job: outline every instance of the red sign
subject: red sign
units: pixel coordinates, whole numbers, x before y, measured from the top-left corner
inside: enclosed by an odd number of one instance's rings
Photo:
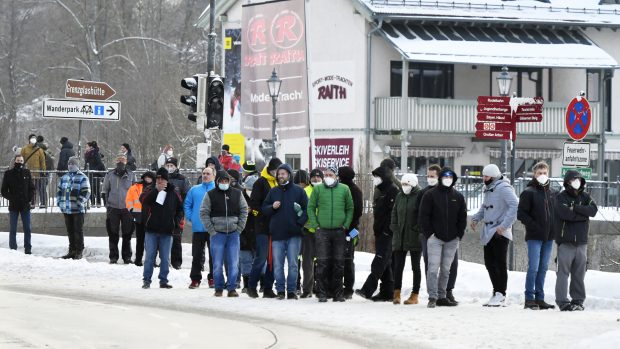
[[[478,104],[494,104],[505,105],[509,105],[511,97],[486,96],[478,96],[477,100]]]
[[[575,97],[569,104],[566,113],[566,125],[569,135],[575,140],[580,140],[585,138],[591,124],[592,114],[588,101],[582,97]]]
[[[518,122],[541,122],[543,118],[542,114],[516,114],[515,117],[515,121]]]
[[[106,100],[115,95],[116,91],[109,86],[106,82],[100,82],[69,79],[68,79],[66,83],[65,98],[70,98],[96,100]]]
[[[475,126],[477,131],[512,131],[513,129],[513,123],[511,122],[477,122]]]
[[[315,159],[315,163],[310,168],[319,168],[324,169],[330,166],[334,166],[338,167],[345,166],[349,166],[353,167],[353,138],[336,138],[332,139],[315,139],[315,145],[314,149]]]
[[[477,121],[483,121],[502,122],[510,122],[511,120],[511,114],[497,113],[478,113],[477,116]]]
[[[476,131],[475,136],[476,138],[493,139],[510,139],[510,131]]]
[[[535,104],[537,105],[519,105],[517,108],[516,112],[517,114],[532,113],[542,113],[542,107],[544,107],[540,104]]]
[[[486,104],[480,104],[478,105],[477,106],[477,111],[479,112],[492,113],[506,113],[510,115],[511,111],[511,107],[508,105]]]

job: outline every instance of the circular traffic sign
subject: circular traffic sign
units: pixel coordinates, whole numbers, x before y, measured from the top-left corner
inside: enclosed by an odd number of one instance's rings
[[[577,98],[576,96],[568,105],[566,113],[566,126],[568,133],[572,139],[577,140],[584,139],[590,127],[592,115],[589,103],[584,97]]]

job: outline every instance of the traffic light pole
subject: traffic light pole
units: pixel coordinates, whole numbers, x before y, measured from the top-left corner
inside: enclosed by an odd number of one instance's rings
[[[209,0],[209,28],[208,41],[207,74],[209,74],[215,70],[215,40],[216,36],[215,29],[215,0]]]

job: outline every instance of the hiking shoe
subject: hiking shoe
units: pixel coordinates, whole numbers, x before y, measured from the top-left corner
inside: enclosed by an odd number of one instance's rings
[[[222,297],[223,295],[223,290],[216,290],[214,294],[215,297]]]
[[[345,290],[343,293],[343,297],[347,300],[351,300],[354,293],[352,290]]]
[[[132,263],[131,259],[123,259],[125,265],[126,264],[132,264]]]
[[[555,309],[555,305],[549,304],[547,303],[543,300],[538,300],[536,301],[535,301],[538,306],[540,310]]]
[[[144,289],[149,289],[150,287],[150,282],[144,281],[142,287]]]
[[[449,307],[453,306],[457,306],[457,303],[453,302],[452,302],[447,298],[441,298],[436,301],[436,306],[449,306]]]
[[[160,288],[166,289],[170,289],[173,288],[172,285],[171,285],[167,283],[160,283]]]
[[[189,288],[190,289],[194,289],[199,288],[199,287],[201,283],[201,282],[197,280],[194,280],[190,283]]]
[[[81,252],[76,251],[73,257],[72,258],[72,259],[77,260],[79,260],[83,258],[83,253]]]
[[[208,282],[209,288],[214,288],[215,282],[214,284],[214,279],[208,279]]]
[[[263,293],[263,298],[276,298],[276,294],[270,289],[265,289]]]
[[[541,308],[537,302],[538,301],[532,300],[526,300],[524,305],[524,309],[538,310],[542,309]]]
[[[277,295],[277,299],[280,300],[284,300],[286,297],[285,292],[278,292]]]
[[[298,300],[298,297],[296,293],[290,293],[290,291],[287,295],[287,299],[290,300]]]
[[[572,302],[571,303],[573,307],[573,311],[584,311],[585,309],[582,303]]]
[[[247,293],[247,295],[251,298],[258,298],[259,296],[257,291],[255,290],[257,289],[248,288]]]
[[[505,297],[502,293],[498,292],[494,292],[496,293],[494,294],[486,305],[486,306],[491,307],[496,307],[505,306]]]
[[[117,264],[117,260],[111,260],[110,259],[109,264]]]
[[[69,251],[67,254],[61,257],[63,259],[72,259],[74,255],[74,251]]]
[[[230,297],[239,297],[239,294],[235,291],[237,290],[229,290],[227,296]]]
[[[310,292],[302,292],[301,296],[299,297],[303,299],[304,298],[310,298],[312,297],[312,293]]]
[[[337,296],[333,298],[333,302],[345,302],[345,298],[342,296]]]
[[[435,308],[437,304],[436,305],[437,300],[433,298],[429,298],[427,306],[427,308]]]
[[[371,298],[372,297],[368,297],[361,289],[357,289],[353,292],[357,295],[365,299],[366,299],[370,300]]]
[[[327,298],[324,296],[319,296],[318,298],[318,302],[325,303],[323,302],[327,302]]]
[[[447,290],[446,294],[446,298],[457,305],[458,305],[459,302],[455,300],[452,290]]]
[[[384,295],[378,294],[378,295],[371,297],[371,300],[375,302],[391,302],[393,301],[393,297],[391,297]]]
[[[142,267],[143,266],[143,262],[140,260],[136,260],[134,264],[139,267]]]
[[[560,305],[559,306],[560,311],[571,311],[575,310],[574,308],[574,304],[569,303],[565,303]]]

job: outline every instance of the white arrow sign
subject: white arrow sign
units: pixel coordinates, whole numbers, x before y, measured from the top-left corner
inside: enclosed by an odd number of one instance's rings
[[[43,103],[43,117],[48,118],[70,119],[81,120],[92,120],[115,121],[120,120],[121,108],[121,103],[118,101],[74,100],[76,99],[46,99]]]

